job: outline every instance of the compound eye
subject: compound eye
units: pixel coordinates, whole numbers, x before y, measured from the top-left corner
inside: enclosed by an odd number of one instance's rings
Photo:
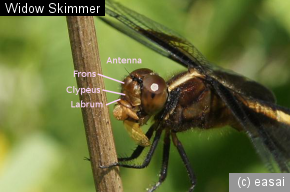
[[[157,112],[163,108],[168,96],[167,91],[167,87],[166,83],[163,78],[157,75],[148,75],[144,77],[143,82],[143,88],[141,92],[141,101],[142,107],[147,114],[152,114],[156,112]]]

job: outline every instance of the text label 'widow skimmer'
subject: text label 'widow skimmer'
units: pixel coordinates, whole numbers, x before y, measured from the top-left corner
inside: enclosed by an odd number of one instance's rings
[[[158,182],[148,191],[154,191],[165,180],[167,173],[169,154],[171,139],[176,147],[187,170],[191,183],[189,191],[193,191],[196,181],[195,175],[182,145],[177,137],[176,133],[196,128],[207,129],[229,125],[239,131],[245,131],[252,141],[259,154],[272,172],[290,172],[290,110],[276,105],[274,95],[267,88],[256,82],[230,71],[225,70],[212,65],[207,60],[190,42],[167,28],[115,2],[106,0],[106,15],[112,18],[100,17],[103,21],[151,49],[164,56],[169,58],[186,67],[187,71],[179,74],[166,82],[157,74],[149,69],[139,69],[132,72],[125,78],[121,91],[125,94],[114,108],[114,116],[119,120],[124,121],[124,125],[130,135],[139,145],[130,157],[117,159],[119,162],[112,165],[102,167],[106,168],[116,166],[141,169],[149,164],[160,138],[161,134],[165,131],[162,167]],[[150,146],[149,151],[142,165],[131,165],[127,162],[137,158],[146,146]],[[141,126],[154,116],[154,122],[145,135],[141,129]],[[154,135],[152,143],[149,139]]]

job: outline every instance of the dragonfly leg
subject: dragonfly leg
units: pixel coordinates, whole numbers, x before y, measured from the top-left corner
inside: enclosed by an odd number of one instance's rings
[[[145,147],[138,145],[136,149],[133,152],[130,157],[124,157],[118,158],[118,162],[129,161],[133,160],[139,157],[140,155],[143,151]],[[153,124],[146,133],[147,138],[150,140],[152,136],[156,126],[154,125],[156,124]]]
[[[180,96],[181,91],[178,87],[176,90],[171,91],[169,96],[167,100],[167,103],[163,112],[162,111],[161,119],[168,118],[171,113],[173,112],[176,107]]]
[[[159,176],[159,180],[152,188],[148,190],[148,192],[152,192],[159,187],[166,178],[168,169],[169,154],[170,148],[170,133],[167,129],[166,132],[164,139],[163,153],[162,166],[161,171]]]
[[[171,133],[173,142],[177,149],[182,159],[183,163],[184,163],[188,174],[191,182],[191,186],[189,190],[189,192],[192,192],[196,184],[196,179],[195,175],[191,166],[188,158],[183,147],[181,142],[179,140],[176,135],[176,133],[172,132]]]
[[[133,160],[139,157],[140,155],[143,151],[145,147],[141,146],[138,145],[136,149],[133,152],[130,157],[124,157],[118,158],[118,162],[129,161]],[[148,137],[149,141],[152,136],[156,126],[154,125],[156,124],[153,124],[146,133],[147,139]],[[111,167],[116,166],[116,163],[115,163],[111,165],[108,165],[108,167]],[[84,160],[90,161],[90,158],[86,157],[85,156]]]
[[[162,129],[158,129],[156,132],[153,142],[146,157],[144,161],[141,165],[134,165],[124,164],[117,162],[113,164],[106,166],[104,166],[100,165],[101,168],[110,168],[116,166],[130,168],[140,169],[144,168],[148,166],[151,160],[157,146],[161,135],[163,130]]]

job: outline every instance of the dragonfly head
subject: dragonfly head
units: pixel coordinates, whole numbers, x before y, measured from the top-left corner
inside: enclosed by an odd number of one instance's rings
[[[151,144],[148,139],[141,129],[140,126],[144,125],[149,119],[151,116],[155,114],[163,108],[167,99],[168,94],[167,89],[167,85],[163,78],[149,69],[143,68],[142,69],[138,69],[132,72],[124,79],[124,83],[122,86],[122,93],[126,94],[124,96],[123,94],[114,109],[113,113],[116,119],[124,121],[125,128],[126,128],[132,138],[136,141],[138,145],[147,146]],[[147,139],[149,141],[144,141]]]

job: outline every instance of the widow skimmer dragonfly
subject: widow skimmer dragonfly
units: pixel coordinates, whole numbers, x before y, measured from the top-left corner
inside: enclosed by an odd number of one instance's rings
[[[171,140],[177,149],[185,166],[191,182],[189,191],[193,191],[196,184],[196,178],[185,151],[176,133],[196,128],[207,129],[229,125],[235,129],[246,133],[271,172],[290,172],[290,110],[275,104],[275,98],[271,91],[258,83],[233,72],[213,65],[188,41],[171,30],[152,20],[114,1],[106,0],[106,14],[111,18],[99,17],[106,23],[156,52],[170,59],[187,68],[185,71],[175,76],[166,82],[156,73],[149,69],[138,69],[132,72],[124,79],[125,83],[122,87],[122,91],[126,95],[121,97],[114,109],[114,115],[118,120],[122,120],[131,137],[138,145],[130,157],[118,158],[118,162],[111,165],[105,165],[100,167],[107,168],[115,166],[140,169],[148,166],[160,139],[162,133],[165,131],[162,166],[158,182],[148,191],[154,191],[165,179],[167,175],[169,152]],[[128,162],[139,157],[145,147],[150,147],[149,151],[142,165],[132,165]],[[154,122],[145,135],[141,127],[153,116]],[[154,136],[153,141],[149,140]]]

